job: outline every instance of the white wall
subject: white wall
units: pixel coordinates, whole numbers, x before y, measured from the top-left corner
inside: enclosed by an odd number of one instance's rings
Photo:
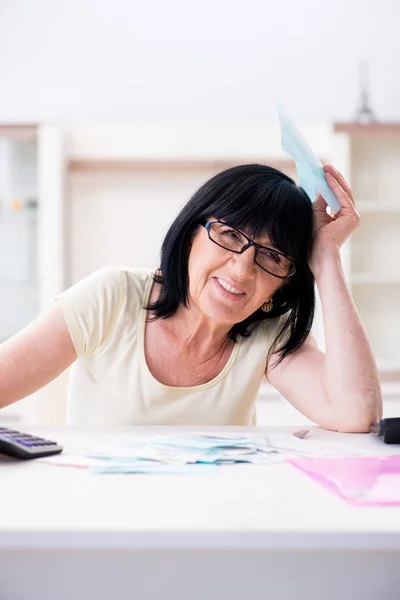
[[[400,2],[396,0],[241,0],[155,0],[147,2],[136,0],[0,0],[0,120],[127,119],[142,120],[249,120],[262,121],[273,118],[272,96],[276,91],[287,101],[294,116],[302,121],[351,117],[357,103],[358,58],[365,55],[370,61],[373,104],[381,118],[400,118],[399,35]]]
[[[181,207],[200,184],[214,174],[209,172],[190,173],[135,173],[129,174],[101,173],[73,174],[70,178],[70,252],[70,267],[68,272],[69,282],[74,283],[94,270],[110,264],[145,266],[158,266],[162,240],[169,226]]]
[[[67,263],[66,286],[71,285],[97,268],[111,264],[128,264],[138,266],[157,266],[161,243],[167,229],[178,212],[200,185],[222,168],[173,168],[170,172],[164,168],[152,169],[147,168],[140,170],[116,171],[106,167],[80,172],[70,172],[67,176],[67,216],[66,255]],[[282,159],[287,160],[284,169],[291,177],[296,177],[293,160],[288,164],[288,158],[280,149],[280,134],[278,124],[257,126],[240,123],[213,124],[205,123],[201,126],[192,123],[184,125],[169,123],[128,123],[122,124],[74,124],[64,128],[64,141],[68,158],[76,160],[127,160],[156,161],[159,165],[162,161],[217,160],[244,162],[260,161],[275,164]],[[329,157],[334,136],[328,123],[315,123],[301,126],[318,156]]]

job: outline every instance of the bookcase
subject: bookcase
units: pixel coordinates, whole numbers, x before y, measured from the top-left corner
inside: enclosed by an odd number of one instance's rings
[[[65,288],[64,282],[65,220],[63,211],[65,190],[64,185],[65,164],[62,132],[58,126],[42,124],[0,124],[0,292],[1,300],[0,323],[0,343],[21,330],[54,301],[54,296]],[[0,410],[0,420],[11,423],[24,417],[27,421],[35,422],[30,416],[37,410],[31,397]]]
[[[0,289],[2,310],[0,312],[0,342],[16,333],[36,317],[39,309],[38,304],[37,232],[38,192],[37,163],[37,131],[35,126],[14,125],[0,126]]]
[[[379,367],[382,383],[391,382],[400,391],[400,123],[373,123],[367,124],[345,123],[335,123],[334,134],[346,139],[343,147],[347,148],[347,177],[353,190],[358,210],[361,216],[361,224],[352,236],[347,249],[347,273],[350,286],[356,305],[367,331]]]

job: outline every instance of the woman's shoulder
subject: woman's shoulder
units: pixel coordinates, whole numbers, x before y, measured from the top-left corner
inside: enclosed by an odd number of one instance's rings
[[[125,266],[117,265],[119,266],[108,267],[123,275],[129,281],[139,283],[139,282],[145,285],[148,282],[149,278],[153,276],[157,269],[153,267],[143,267]]]
[[[132,308],[134,306],[140,307],[147,289],[151,287],[150,282],[156,269],[137,267],[111,265],[97,269],[57,296],[60,303],[73,306],[74,310],[92,311],[112,314],[124,307]]]
[[[89,282],[105,289],[115,287],[131,292],[135,290],[143,293],[150,280],[153,276],[157,269],[148,267],[137,267],[121,265],[110,265],[98,269],[89,274],[83,281]]]
[[[140,312],[146,290],[151,288],[150,282],[156,269],[119,266],[108,266],[96,270],[56,297],[60,306],[72,337],[75,341],[78,356],[93,354],[109,340],[115,333],[116,329],[124,324],[128,314],[131,322]]]
[[[144,267],[118,266],[111,267],[121,280],[128,299],[131,298],[142,300],[151,287],[151,282],[153,281],[154,275],[157,270],[156,268]]]
[[[266,344],[267,352],[274,346],[283,330],[288,317],[288,314],[261,320],[256,325],[253,332],[250,335],[248,339],[248,343],[252,343],[252,341],[259,340]]]

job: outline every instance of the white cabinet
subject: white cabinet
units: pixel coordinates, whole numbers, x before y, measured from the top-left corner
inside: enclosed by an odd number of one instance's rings
[[[30,322],[38,314],[38,286],[37,253],[38,235],[37,231],[38,217],[37,150],[37,129],[31,126],[0,126],[0,291],[2,308],[0,312],[0,341],[12,336]]]
[[[382,381],[388,380],[398,382],[400,388],[400,124],[343,124],[335,124],[334,130],[337,135],[348,137],[347,175],[355,196],[357,207],[361,217],[361,224],[353,235],[349,246],[348,267],[348,278],[356,305],[367,331],[380,371]]]
[[[0,296],[1,300],[0,321],[0,343],[21,330],[52,302],[55,294],[64,289],[65,254],[64,239],[65,226],[64,211],[64,182],[65,170],[63,137],[59,127],[44,125],[0,125]],[[0,420],[11,420],[24,416],[27,421],[35,421],[32,414],[37,412],[37,402],[30,398],[1,410]]]

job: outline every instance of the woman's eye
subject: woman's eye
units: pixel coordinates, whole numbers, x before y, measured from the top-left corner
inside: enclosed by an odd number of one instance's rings
[[[281,259],[280,255],[276,254],[272,252],[267,252],[269,253],[265,253],[268,258],[273,260],[276,264],[280,264],[281,263]]]
[[[225,237],[229,237],[230,239],[235,240],[235,241],[240,239],[239,236],[239,234],[235,231],[231,229],[229,229],[225,231],[224,230],[223,234]]]

